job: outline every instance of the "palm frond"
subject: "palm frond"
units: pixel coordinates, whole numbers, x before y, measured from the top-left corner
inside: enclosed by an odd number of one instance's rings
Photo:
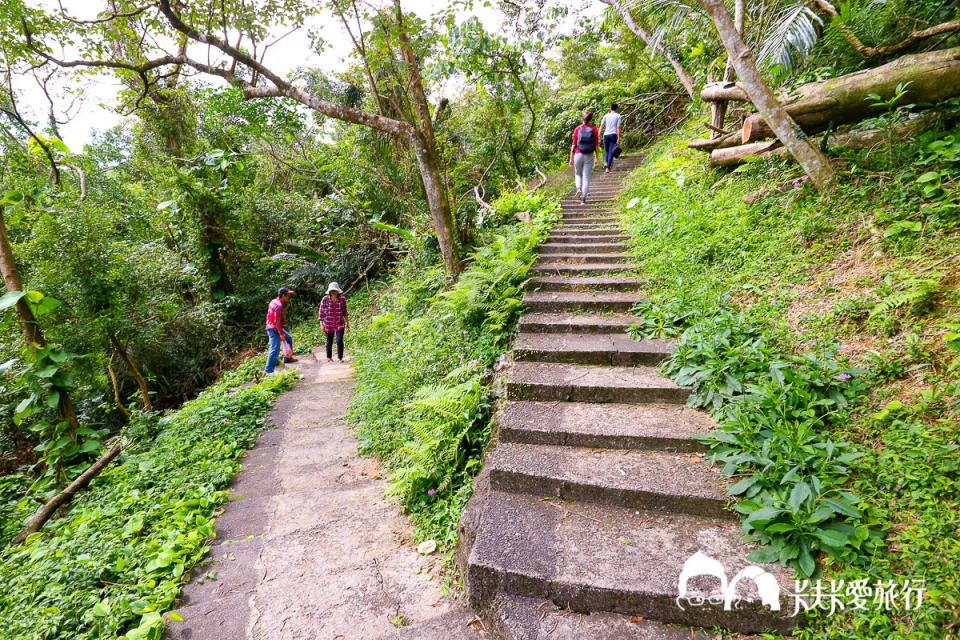
[[[759,54],[759,61],[768,65],[778,65],[789,71],[793,66],[795,59],[808,53],[816,43],[819,37],[818,29],[823,23],[821,19],[804,1],[800,0],[786,5],[777,12],[769,28],[762,38]]]

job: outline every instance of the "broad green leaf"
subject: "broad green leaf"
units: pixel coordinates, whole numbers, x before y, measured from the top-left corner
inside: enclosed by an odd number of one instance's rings
[[[806,501],[812,494],[810,487],[806,482],[801,481],[796,483],[791,491],[788,503],[791,508],[794,512],[799,512]]]
[[[846,545],[850,542],[850,537],[838,531],[825,529],[814,531],[814,536],[826,545],[832,547],[840,548]]]
[[[746,558],[752,562],[763,563],[769,563],[776,562],[779,558],[779,552],[769,546],[752,551]]]
[[[24,291],[11,291],[4,294],[0,299],[0,310],[4,310],[13,306],[28,293]]]

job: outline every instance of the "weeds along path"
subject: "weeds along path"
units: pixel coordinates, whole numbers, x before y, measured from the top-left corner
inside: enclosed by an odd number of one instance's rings
[[[354,440],[344,420],[354,385],[350,364],[328,364],[308,354],[301,357],[302,379],[293,390],[280,397],[272,415],[276,429],[263,433],[230,486],[232,499],[216,521],[216,536],[207,565],[197,569],[183,592],[183,602],[178,610],[184,622],[171,621],[166,636],[172,640],[206,640],[367,639],[413,637],[408,632],[437,625],[468,630],[469,615],[441,593],[441,584],[432,576],[440,561],[436,557],[419,555],[410,541],[411,527],[399,508],[382,497],[386,486],[376,459],[358,457]]]

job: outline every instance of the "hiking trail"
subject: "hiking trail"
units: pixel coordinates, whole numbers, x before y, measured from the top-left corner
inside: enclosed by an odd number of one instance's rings
[[[738,515],[729,510],[719,469],[704,459],[704,447],[693,437],[713,427],[707,415],[684,406],[689,392],[658,373],[656,368],[671,352],[671,344],[658,340],[635,341],[624,332],[635,319],[628,311],[644,297],[627,249],[629,240],[608,202],[616,196],[628,171],[641,161],[635,156],[620,160],[613,172],[595,177],[585,206],[571,195],[562,201],[562,218],[539,248],[540,261],[534,265],[507,375],[506,396],[497,416],[497,439],[486,457],[460,526],[459,560],[473,605],[498,637],[509,640],[655,638],[661,640],[682,640],[714,638],[697,628],[721,626],[740,632],[793,628],[784,596],[778,613],[762,606],[754,581],[733,579],[749,562],[744,558],[753,548],[741,539]],[[720,562],[740,599],[739,609],[725,610],[717,576],[691,578],[687,594],[705,598],[699,605],[677,606],[679,580],[685,561],[699,551]],[[793,584],[779,565],[762,565],[785,595]]]
[[[281,395],[271,415],[276,428],[264,432],[242,459],[242,468],[230,484],[231,499],[216,520],[216,535],[208,556],[210,563],[195,570],[190,583],[185,586],[178,611],[184,622],[170,621],[166,636],[172,640],[267,640],[322,639],[367,640],[415,637],[397,633],[400,625],[447,625],[470,632],[470,614],[454,599],[442,595],[438,576],[439,555],[421,556],[411,541],[412,527],[397,505],[382,496],[387,486],[377,459],[357,456],[356,443],[344,419],[355,385],[349,364],[332,364],[306,353],[297,365],[303,376],[291,391]]]

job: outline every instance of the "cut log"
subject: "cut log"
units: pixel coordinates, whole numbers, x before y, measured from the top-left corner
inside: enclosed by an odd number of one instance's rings
[[[802,86],[784,100],[787,112],[807,134],[822,131],[831,124],[838,125],[859,121],[865,117],[888,110],[887,106],[872,106],[875,102],[888,100],[896,95],[898,86],[906,85],[898,104],[938,101],[960,95],[960,47],[904,56],[885,65],[835,78]],[[741,131],[741,140],[744,144],[773,137],[774,133],[759,113],[747,118]],[[869,98],[869,94],[877,94],[881,99]]]
[[[29,519],[23,529],[8,543],[11,547],[23,544],[30,535],[39,531],[48,519],[49,520],[60,507],[70,502],[74,495],[87,486],[127,445],[121,441],[117,441],[103,456],[94,463],[63,490],[48,501]]]
[[[902,139],[919,133],[934,126],[940,121],[945,127],[960,119],[960,111],[949,111],[923,114],[889,132],[887,129],[873,129],[852,133],[834,135],[828,138],[827,145],[845,147],[849,149],[859,149],[868,148],[884,142],[891,134],[893,138]],[[767,141],[758,142],[711,151],[708,161],[709,166],[735,166],[744,162],[747,157],[763,155],[774,157],[786,155],[786,150],[776,141]]]
[[[740,84],[735,82],[714,82],[703,85],[700,96],[702,100],[710,102],[728,101],[751,102],[746,92]]]
[[[705,152],[709,152],[713,150],[736,146],[741,144],[741,131],[735,131],[728,135],[717,138],[703,139],[698,139],[688,143],[688,148]]]
[[[710,154],[708,160],[709,166],[733,166],[741,164],[750,156],[758,156],[762,154],[770,152],[776,149],[784,150],[779,141],[775,140],[772,141],[769,140],[760,142],[748,144],[727,148],[714,150]]]

